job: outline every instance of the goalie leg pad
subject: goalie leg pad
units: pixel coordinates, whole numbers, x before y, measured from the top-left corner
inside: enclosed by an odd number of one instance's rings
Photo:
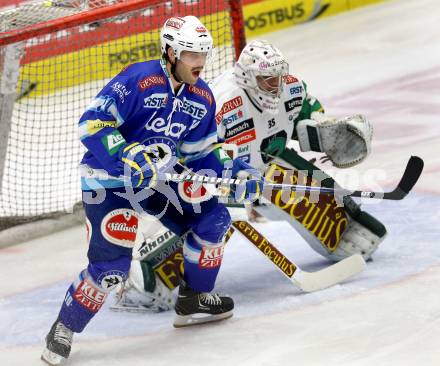
[[[117,295],[116,303],[110,308],[113,310],[125,310],[135,312],[155,312],[166,311],[174,308],[175,301],[171,290],[165,286],[161,280],[157,277],[151,264],[145,261],[133,260],[131,265],[129,278],[124,283]]]
[[[316,252],[333,261],[338,261],[354,254],[361,254],[365,260],[368,260],[386,235],[386,229],[384,225],[372,216],[361,210],[359,205],[352,199],[348,197],[343,198],[344,207],[337,205],[330,195],[320,195],[318,202],[311,202],[308,195],[302,196],[293,191],[284,197],[281,191],[265,197],[274,204],[266,207],[255,207],[255,209],[266,217],[277,216],[289,222]],[[310,177],[318,168],[292,151],[287,150],[279,157],[296,170],[307,171],[308,176],[308,184],[310,184]],[[278,182],[289,181],[297,182],[299,177],[297,172],[274,163],[266,173],[266,179]],[[322,182],[323,186],[334,186],[334,180],[328,176]],[[321,172],[324,178],[326,173]]]
[[[353,254],[361,254],[365,261],[369,260],[380,244],[385,239],[387,232],[385,226],[379,221],[371,215],[364,211],[361,211],[359,206],[351,198],[347,197],[344,201],[347,212],[349,215],[349,223],[342,236],[337,249],[332,254],[329,258],[335,261],[338,261]],[[353,212],[353,206],[357,206],[357,210]]]

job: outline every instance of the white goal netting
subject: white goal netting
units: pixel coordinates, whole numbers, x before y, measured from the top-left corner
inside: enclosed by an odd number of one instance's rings
[[[0,222],[10,218],[33,218],[42,215],[71,211],[74,204],[81,200],[77,166],[84,151],[77,135],[77,123],[86,106],[101,88],[124,67],[131,63],[160,57],[159,30],[166,18],[177,15],[181,16],[192,14],[200,17],[212,33],[217,50],[215,61],[205,69],[204,78],[209,80],[233,64],[238,46],[233,33],[233,6],[240,6],[240,2],[228,0],[172,1],[135,0],[125,1],[99,1],[94,2],[64,1],[52,1],[27,4],[0,13]]]

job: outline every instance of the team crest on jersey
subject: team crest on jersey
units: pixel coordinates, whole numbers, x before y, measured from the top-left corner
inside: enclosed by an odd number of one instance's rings
[[[176,155],[176,149],[177,151],[176,145],[174,141],[168,138],[164,137],[152,137],[143,141],[142,143],[152,149],[158,157],[158,167],[162,168],[167,165],[171,162],[172,164],[172,157]]]
[[[128,209],[116,209],[107,214],[103,219],[101,225],[101,233],[105,239],[112,243],[123,247],[132,248],[134,245],[136,240],[139,223],[139,219],[137,214],[134,210]]]
[[[124,272],[117,270],[111,270],[113,271],[108,271],[103,273],[98,277],[97,282],[102,288],[106,290],[111,289],[118,285],[118,284],[123,282],[126,278],[126,274]]]

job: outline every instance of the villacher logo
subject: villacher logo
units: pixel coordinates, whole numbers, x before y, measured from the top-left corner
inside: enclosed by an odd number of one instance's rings
[[[136,239],[138,227],[138,217],[135,211],[127,209],[118,209],[111,212],[105,216],[101,224],[101,232],[105,239],[114,244],[131,248],[133,247]]]

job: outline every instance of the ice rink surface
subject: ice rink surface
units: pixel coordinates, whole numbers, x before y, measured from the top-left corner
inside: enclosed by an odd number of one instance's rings
[[[440,116],[440,3],[436,0],[400,0],[369,7],[264,36],[280,48],[289,59],[291,72],[307,82],[311,93],[320,99],[329,114],[341,116],[356,113],[365,113],[374,124],[375,132],[372,154],[366,162],[347,171],[336,171],[328,165],[322,166],[343,184],[371,188],[372,183],[391,188],[397,183],[410,155],[419,155],[425,160],[425,171],[415,189],[405,200],[397,202],[364,202],[364,208],[386,223],[389,234],[364,272],[346,283],[312,294],[302,294],[249,244],[234,236],[228,245],[216,287],[219,292],[226,292],[235,299],[236,309],[233,319],[216,324],[177,330],[172,327],[173,313],[141,314],[114,313],[108,310],[111,299],[83,333],[75,336],[71,357],[67,364],[84,366],[143,365],[285,365],[400,365],[438,365],[440,361],[440,212]],[[55,318],[67,287],[74,277],[86,264],[85,229],[77,227],[20,245],[0,250],[0,366],[43,365],[39,359],[44,337]],[[274,222],[257,225],[288,257],[307,270],[314,271],[329,264],[311,249],[286,223]]]

